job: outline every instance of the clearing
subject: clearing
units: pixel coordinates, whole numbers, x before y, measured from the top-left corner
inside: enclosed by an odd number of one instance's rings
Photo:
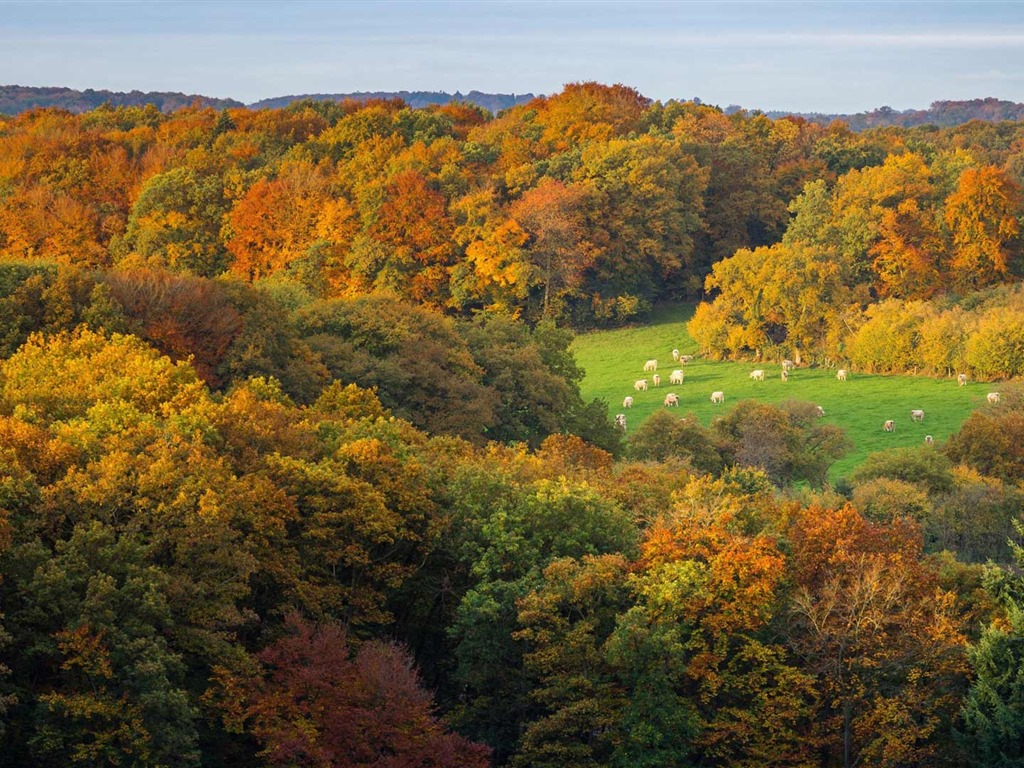
[[[699,349],[684,327],[694,311],[694,305],[671,305],[657,309],[646,326],[582,333],[573,343],[573,352],[586,374],[581,387],[584,399],[601,398],[607,401],[611,415],[625,413],[630,433],[663,405],[665,394],[675,392],[681,402],[675,411],[681,416],[692,413],[706,425],[744,398],[776,403],[789,399],[810,401],[824,408],[826,421],[844,428],[854,448],[829,470],[833,478],[847,474],[871,452],[894,447],[923,446],[925,435],[932,434],[937,444],[956,432],[971,412],[986,403],[986,393],[998,390],[999,384],[974,381],[959,387],[955,378],[939,379],[922,376],[868,375],[851,370],[847,382],[836,381],[835,369],[799,367],[791,372],[788,383],[780,379],[781,366],[777,361],[747,362],[713,361],[699,358]],[[657,358],[662,386],[654,388],[650,373],[643,373],[644,362]],[[683,366],[672,361],[671,350],[697,356],[694,361]],[[676,368],[685,370],[683,385],[668,385],[669,375]],[[710,403],[710,394],[718,389],[726,394],[724,406]],[[644,377],[650,382],[648,391],[634,392],[633,382]],[[758,367],[766,372],[765,382],[751,381],[749,373]],[[911,421],[910,410],[923,409],[926,415],[923,424]],[[881,426],[887,418],[896,421],[896,431],[886,434]],[[631,410],[622,407],[624,396],[635,397]]]

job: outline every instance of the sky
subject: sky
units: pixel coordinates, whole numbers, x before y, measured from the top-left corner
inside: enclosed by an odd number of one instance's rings
[[[0,2],[0,84],[127,90],[167,90],[252,101],[287,94],[412,90],[552,94],[568,82],[589,80],[630,85],[654,100],[698,98],[723,107],[734,104],[753,109],[851,113],[888,105],[896,109],[925,108],[934,100],[994,97],[1024,102],[1024,2],[684,2],[432,1],[344,2],[337,0],[178,2],[134,1]]]

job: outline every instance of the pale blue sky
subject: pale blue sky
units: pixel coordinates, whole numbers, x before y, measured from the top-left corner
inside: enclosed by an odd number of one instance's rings
[[[884,105],[900,109],[925,107],[934,100],[993,96],[1024,102],[1024,2],[555,2],[340,2],[333,0],[290,2],[90,2],[0,2],[0,83],[193,92],[247,101],[283,94],[367,90],[426,90],[551,93],[574,79],[625,83],[656,99],[699,97],[710,104],[805,111],[858,111]]]

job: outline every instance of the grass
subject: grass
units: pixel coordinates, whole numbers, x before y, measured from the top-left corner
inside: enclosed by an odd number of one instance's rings
[[[814,402],[825,409],[825,421],[843,427],[854,446],[829,472],[833,478],[845,476],[870,453],[892,447],[914,447],[923,445],[925,436],[930,433],[938,444],[956,432],[971,412],[986,403],[987,392],[998,389],[998,385],[970,382],[961,388],[954,379],[938,379],[921,376],[887,376],[863,374],[850,370],[848,382],[837,382],[833,369],[800,367],[791,372],[788,383],[780,379],[781,366],[774,362],[720,362],[697,358],[686,366],[672,363],[671,350],[677,347],[682,354],[699,355],[699,349],[684,327],[694,309],[691,304],[659,307],[645,326],[580,334],[572,345],[578,362],[586,373],[581,389],[585,399],[602,398],[608,402],[611,413],[625,413],[631,433],[663,405],[665,393],[674,392],[680,397],[679,416],[692,413],[706,425],[741,400],[754,399],[772,404],[792,399]],[[655,357],[663,385],[640,392],[633,391],[634,380],[652,377],[643,372],[643,364]],[[685,371],[684,385],[668,385],[669,373],[677,367]],[[748,373],[757,367],[766,371],[765,382],[751,381]],[[723,390],[726,400],[724,406],[710,403],[710,393]],[[927,414],[923,423],[911,422],[910,410],[920,408]],[[883,432],[882,423],[891,418],[897,424],[894,433]],[[633,408],[622,408],[623,397],[634,396]]]

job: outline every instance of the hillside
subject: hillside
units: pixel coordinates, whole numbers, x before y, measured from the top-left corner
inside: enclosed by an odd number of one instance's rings
[[[87,89],[83,91],[60,87],[32,87],[16,85],[0,85],[0,114],[14,115],[31,109],[53,107],[64,109],[75,114],[81,114],[107,103],[117,107],[139,106],[152,104],[165,114],[197,102],[204,107],[224,108],[245,106],[240,102],[230,99],[223,99],[194,94],[186,94],[178,92],[144,92],[136,90],[129,92]]]
[[[989,97],[989,98],[957,101],[947,100],[933,102],[928,109],[916,109],[896,110],[886,105],[871,111],[852,114],[803,113],[782,111],[767,111],[767,116],[774,119],[790,116],[798,116],[819,124],[826,125],[838,120],[842,121],[855,131],[894,126],[907,128],[925,125],[933,125],[941,127],[952,127],[976,120],[989,122],[1018,121],[1024,118],[1024,104]]]

